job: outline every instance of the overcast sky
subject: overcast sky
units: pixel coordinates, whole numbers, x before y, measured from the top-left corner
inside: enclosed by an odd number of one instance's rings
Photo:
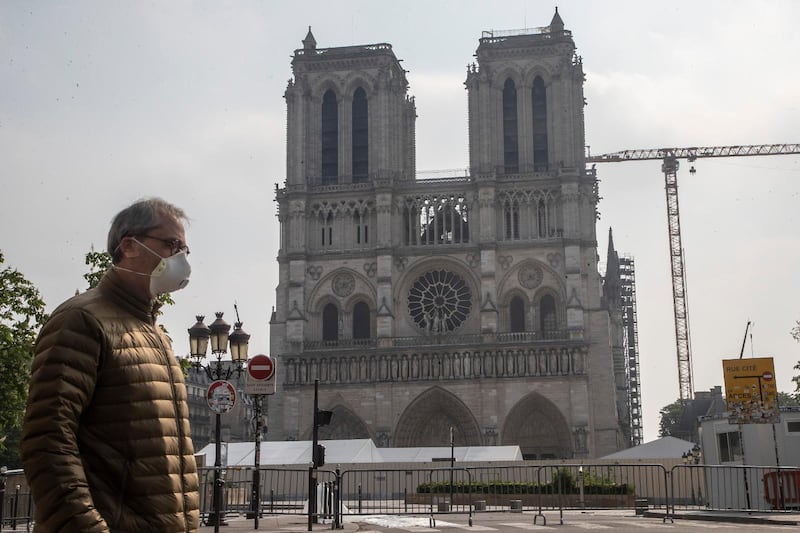
[[[285,176],[285,91],[292,55],[311,25],[320,48],[388,41],[403,62],[417,106],[417,167],[421,170],[467,167],[467,96],[463,83],[482,31],[530,28],[548,25],[555,6],[534,1],[285,2],[251,1],[85,1],[55,2],[3,0],[0,4],[0,167],[3,207],[0,211],[0,247],[8,265],[18,269],[40,289],[49,310],[85,286],[84,254],[93,246],[102,250],[112,215],[140,197],[158,195],[183,207],[192,219],[187,231],[193,269],[192,280],[163,318],[180,355],[189,351],[186,331],[198,313],[211,317],[220,309],[231,323],[235,300],[251,340],[251,354],[269,353],[268,322],[277,284],[277,224],[273,191]],[[800,73],[796,63],[800,47],[800,1],[559,1],[559,13],[573,35],[586,72],[586,136],[593,155],[625,149],[800,142]],[[779,387],[790,392],[800,349],[788,333],[800,313],[800,214],[800,156],[698,159],[694,177],[684,161],[679,173],[681,221],[686,260],[695,389],[701,391],[722,383],[721,358],[738,357],[747,321],[755,323],[744,355],[774,356]],[[613,227],[616,248],[636,259],[639,334],[646,441],[657,437],[659,409],[679,397],[664,184],[658,161],[598,165],[600,184],[599,256],[605,262],[608,227]]]

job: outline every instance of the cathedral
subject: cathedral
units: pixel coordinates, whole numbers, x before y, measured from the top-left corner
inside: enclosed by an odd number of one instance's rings
[[[379,446],[435,446],[458,445],[519,445],[526,459],[599,457],[630,445],[630,402],[626,400],[626,370],[619,341],[621,324],[604,293],[604,278],[599,274],[596,230],[598,194],[595,170],[585,168],[583,66],[570,33],[556,10],[549,26],[533,30],[483,33],[464,83],[468,94],[469,170],[466,176],[420,179],[415,168],[415,107],[404,69],[389,43],[320,48],[310,30],[292,57],[292,75],[285,93],[287,112],[287,172],[284,185],[275,191],[280,225],[279,280],[270,328],[271,355],[277,360],[278,392],[269,398],[269,440],[306,440],[312,435],[314,383],[319,382],[319,408],[333,412],[330,424],[320,428],[320,439],[370,438]]]

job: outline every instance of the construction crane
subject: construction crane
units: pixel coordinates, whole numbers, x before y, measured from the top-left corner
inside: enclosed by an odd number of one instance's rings
[[[705,147],[645,149],[628,150],[595,156],[587,155],[586,163],[609,163],[630,161],[661,160],[665,181],[672,281],[675,329],[680,397],[681,402],[693,399],[692,365],[685,277],[685,264],[681,239],[678,194],[677,173],[679,166],[678,159],[685,159],[692,162],[699,158],[757,156],[792,154],[800,154],[800,144],[768,144],[764,145],[748,145]],[[689,172],[694,174],[693,166]]]

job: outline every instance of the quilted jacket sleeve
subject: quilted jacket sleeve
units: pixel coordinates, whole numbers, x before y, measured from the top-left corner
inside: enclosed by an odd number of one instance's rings
[[[106,344],[102,330],[96,319],[82,310],[74,308],[56,312],[41,330],[36,345],[27,407],[24,420],[21,447],[22,460],[36,506],[38,526],[47,531],[71,531],[104,532],[110,531],[105,520],[94,507],[79,453],[76,434],[80,417],[93,395],[100,358]]]

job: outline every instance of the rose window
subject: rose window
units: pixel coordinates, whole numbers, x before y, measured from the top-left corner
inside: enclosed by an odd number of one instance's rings
[[[468,317],[471,309],[471,291],[462,278],[456,274],[445,270],[435,270],[426,273],[417,279],[412,285],[409,292],[408,301],[409,314],[416,325],[424,331],[434,333],[441,333],[453,331],[460,327]]]

